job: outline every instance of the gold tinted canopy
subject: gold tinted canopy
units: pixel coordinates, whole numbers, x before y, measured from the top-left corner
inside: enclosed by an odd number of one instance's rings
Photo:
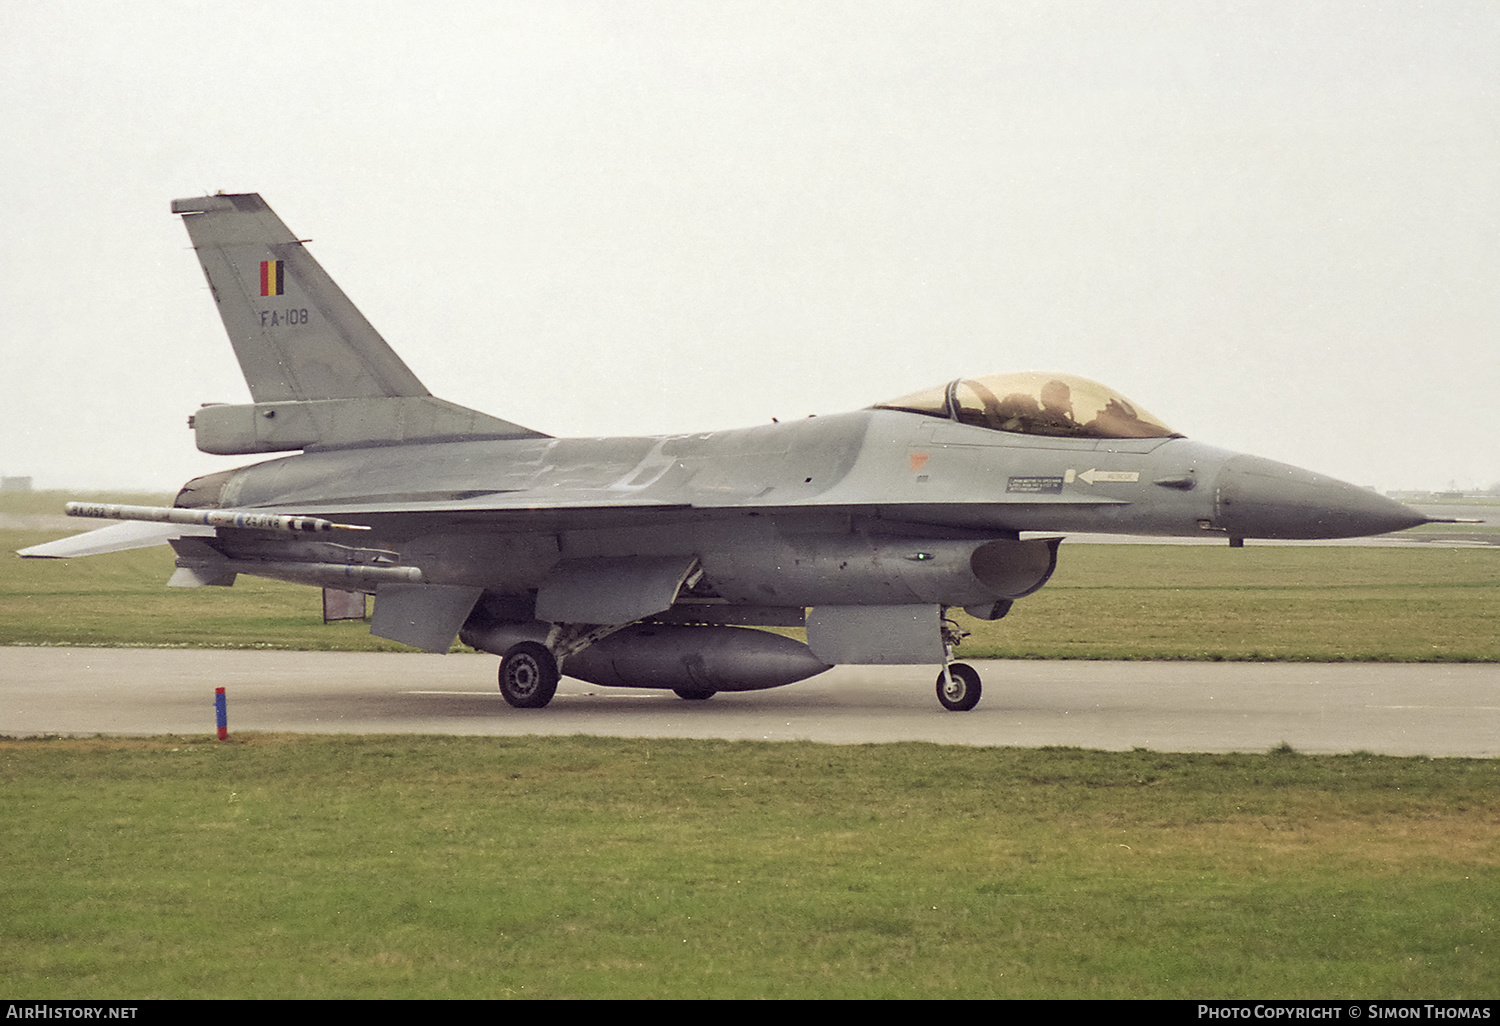
[[[879,404],[875,408],[906,411],[953,420],[977,427],[1033,435],[1103,439],[1171,437],[1179,436],[1156,418],[1115,391],[1093,381],[1072,375],[1041,372],[1026,372],[962,379]]]

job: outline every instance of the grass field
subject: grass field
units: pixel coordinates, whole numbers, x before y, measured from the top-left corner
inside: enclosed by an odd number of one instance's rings
[[[228,744],[182,738],[0,741],[1,980],[8,997],[1080,997],[1494,997],[1500,896],[1500,761],[1273,754],[1218,756],[948,748],[923,744],[851,746],[573,738],[247,737]]]

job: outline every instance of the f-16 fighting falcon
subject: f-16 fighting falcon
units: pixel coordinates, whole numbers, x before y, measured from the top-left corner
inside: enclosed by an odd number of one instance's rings
[[[981,697],[980,676],[952,656],[963,635],[949,610],[995,621],[1050,579],[1063,535],[1075,532],[1279,539],[1339,538],[1384,533],[1427,522],[1428,517],[1381,495],[1325,476],[1184,438],[1137,404],[1091,380],[1054,373],[1003,374],[956,380],[848,413],[711,433],[640,437],[561,439],[435,398],[257,194],[217,195],[176,201],[251,393],[250,405],[203,405],[190,420],[200,451],[232,455],[297,453],[190,480],[170,508],[70,504],[69,513],[128,521],[22,551],[26,557],[67,557],[168,542],[177,554],[172,587],[230,586],[240,573],[374,595],[371,632],[431,652],[447,652],[454,639],[501,657],[498,687],[512,707],[543,708],[564,674],[600,685],[672,689],[685,700],[791,684],[841,663],[938,665],[937,698],[948,710],[971,710]],[[807,643],[755,627],[805,628]]]

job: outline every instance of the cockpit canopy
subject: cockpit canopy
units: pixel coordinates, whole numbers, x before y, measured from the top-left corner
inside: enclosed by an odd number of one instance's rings
[[[1101,384],[1077,376],[1040,372],[1027,372],[962,379],[879,404],[875,408],[912,412],[994,430],[1045,436],[1101,439],[1181,437],[1148,412]]]

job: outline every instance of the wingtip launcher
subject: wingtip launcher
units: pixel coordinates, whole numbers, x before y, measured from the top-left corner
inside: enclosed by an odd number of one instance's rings
[[[339,523],[311,516],[268,514],[226,510],[209,510],[112,504],[70,502],[65,505],[66,515],[80,517],[165,523],[251,530],[266,530],[290,533],[319,532],[334,530],[369,531],[370,526]]]

